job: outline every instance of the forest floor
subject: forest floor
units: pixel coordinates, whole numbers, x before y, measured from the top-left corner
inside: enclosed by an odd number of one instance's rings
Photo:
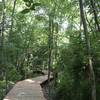
[[[40,84],[44,82],[46,79],[47,81],[47,75],[42,75],[44,76],[40,76],[32,79],[28,79],[21,81],[17,82],[13,88],[11,90],[6,96],[3,100],[47,100],[48,96],[48,92],[45,90],[48,89],[43,86],[45,88],[42,88]],[[46,86],[47,88],[47,85]]]

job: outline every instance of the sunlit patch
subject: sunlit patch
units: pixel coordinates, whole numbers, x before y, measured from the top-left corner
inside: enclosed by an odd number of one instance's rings
[[[5,100],[11,100],[9,99],[2,99]]]
[[[58,82],[59,83],[62,81],[59,79]]]
[[[40,84],[41,82],[42,81],[38,81],[36,82]]]
[[[29,79],[24,80],[30,83],[34,83],[36,82],[30,79]]]

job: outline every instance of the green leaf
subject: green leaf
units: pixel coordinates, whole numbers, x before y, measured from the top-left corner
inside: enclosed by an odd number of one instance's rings
[[[30,3],[33,3],[33,0],[30,0]]]
[[[23,0],[24,2],[28,2],[33,3],[33,0]]]
[[[40,6],[40,3],[33,3],[31,7],[30,8],[31,10],[35,10],[36,5],[37,6]]]
[[[29,12],[31,10],[27,8],[23,10],[22,9],[21,13],[25,14]]]
[[[36,6],[40,6],[40,3],[35,3],[32,5]]]
[[[26,2],[25,4],[28,8],[29,6],[30,8],[31,4],[30,2]]]
[[[29,0],[22,0],[25,2],[29,2]]]
[[[35,6],[33,4],[30,8],[30,10],[35,10]]]

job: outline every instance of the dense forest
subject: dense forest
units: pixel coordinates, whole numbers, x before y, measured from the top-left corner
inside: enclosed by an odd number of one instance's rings
[[[53,100],[100,100],[100,0],[0,0],[0,100],[2,100],[4,97],[15,83],[21,80],[34,77],[44,70],[48,70],[48,81],[50,84],[50,79],[51,71],[53,74],[53,84],[52,88],[48,88],[52,91],[50,93]]]

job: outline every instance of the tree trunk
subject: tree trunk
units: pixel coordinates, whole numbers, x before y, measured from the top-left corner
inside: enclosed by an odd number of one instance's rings
[[[58,72],[56,66],[57,68],[56,64],[57,66],[57,61],[58,51],[58,47],[57,43],[58,37],[58,23],[55,23],[55,27],[54,36],[54,45],[53,43],[54,47],[54,64],[55,62],[53,75],[54,79],[54,86],[56,87],[57,86],[57,82]]]
[[[96,89],[95,76],[93,68],[92,59],[91,51],[90,38],[88,32],[86,21],[84,13],[84,12],[83,8],[84,10],[83,4],[83,0],[79,0],[80,12],[82,23],[83,25],[85,38],[87,51],[88,60],[89,68],[89,74],[91,85],[91,90],[92,88],[91,94],[91,98],[92,100],[96,100]]]
[[[6,56],[5,56],[5,49],[4,49],[4,31],[5,31],[5,9],[6,9],[6,6],[5,6],[5,0],[2,0],[2,3],[3,3],[3,13],[2,14],[3,15],[3,18],[2,18],[2,30],[1,30],[1,35],[2,37],[1,37],[1,54],[3,55],[1,57],[2,58],[2,64],[5,64],[5,59],[4,59]],[[7,83],[5,84],[5,91],[7,95],[8,79],[7,79],[7,68],[5,69],[5,75],[4,76],[5,77],[5,83]],[[7,66],[6,66],[7,67]]]
[[[51,47],[51,18],[49,14],[49,29],[48,42],[48,52],[49,50],[48,55],[48,79],[49,91],[49,95],[50,93],[50,77],[51,65],[51,52],[52,54]]]
[[[97,27],[99,32],[100,32],[100,28],[98,20],[97,9],[96,11],[95,1],[94,0],[90,0],[93,12],[94,16],[95,23]]]
[[[16,1],[18,0],[14,0],[14,3],[12,13],[12,14],[11,18],[12,16],[11,21],[11,25],[9,33],[9,42],[11,42],[12,34],[13,23],[14,15],[16,5]]]
[[[3,18],[2,19],[2,23],[1,36],[1,53],[2,51],[1,55],[2,53],[1,59],[2,57],[2,63],[4,61],[3,57],[4,59],[4,49],[3,51],[4,45],[4,36],[5,24],[5,7],[6,9],[5,4],[5,0],[2,0],[3,6],[2,11],[3,9],[2,14]]]
[[[48,78],[49,92],[49,96],[50,94],[50,78],[52,65],[52,60],[53,46],[53,19],[51,15],[49,15],[49,29],[48,42]]]

